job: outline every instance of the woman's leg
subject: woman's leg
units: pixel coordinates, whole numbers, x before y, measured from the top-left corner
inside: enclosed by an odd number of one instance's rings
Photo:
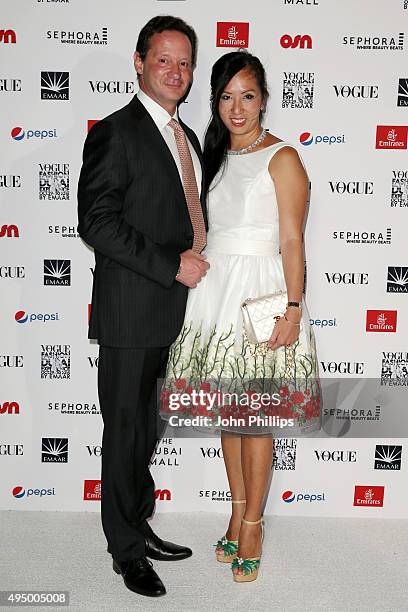
[[[273,455],[273,442],[272,435],[262,436],[257,436],[243,435],[241,438],[241,452],[242,470],[247,502],[244,518],[249,521],[256,521],[261,517],[265,495],[271,474]],[[248,525],[242,522],[239,535],[239,549],[238,553],[240,557],[247,558],[260,556],[261,550],[261,525]]]
[[[244,500],[246,497],[244,482],[241,464],[241,436],[221,431],[221,443],[232,500]],[[228,529],[226,534],[227,540],[238,540],[242,517],[245,511],[246,504],[232,504],[232,511]]]

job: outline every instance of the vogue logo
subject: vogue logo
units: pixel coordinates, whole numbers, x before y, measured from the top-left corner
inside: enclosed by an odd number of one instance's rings
[[[333,85],[335,92],[337,97],[359,99],[378,99],[378,85]]]
[[[0,355],[0,367],[24,367],[24,359],[22,355]]]
[[[10,29],[4,30],[5,29],[0,29],[0,43],[9,44],[15,44],[16,42],[16,36],[15,31]]]
[[[388,126],[378,125],[376,132],[376,149],[407,149],[408,126]]]
[[[296,49],[298,46],[302,49],[312,49],[312,37],[307,34],[297,34],[294,38],[289,34],[284,34],[280,40],[281,47],[285,49]]]
[[[362,375],[364,372],[364,362],[349,362],[345,361],[341,362],[335,362],[333,361],[329,362],[321,361],[320,363],[324,373],[337,374]]]
[[[23,456],[24,454],[23,448],[24,448],[23,444],[0,444],[0,456]]]
[[[388,36],[343,36],[343,45],[353,46],[359,50],[377,50],[400,51],[404,50],[404,33],[400,32],[398,35]]]
[[[18,403],[16,402],[5,402],[2,404],[0,404],[0,414],[19,414],[20,412],[20,408]]]
[[[21,83],[22,83],[21,79],[4,78],[0,78],[0,91],[13,92],[21,92],[22,90]]]
[[[384,491],[384,486],[367,486],[355,485],[354,501],[353,506],[364,506],[379,507],[383,507]]]
[[[346,450],[337,450],[333,451],[325,450],[314,450],[315,456],[318,461],[329,462],[331,461],[336,462],[357,462],[356,451]]]
[[[8,238],[12,237],[13,238],[19,237],[19,230],[17,226],[13,224],[14,225],[5,225],[1,226],[0,231],[0,238],[6,237]]]
[[[338,273],[331,273],[325,272],[326,279],[329,284],[357,285],[368,285],[369,273]]]
[[[93,93],[104,93],[127,94],[134,94],[135,83],[132,81],[89,81],[90,86]]]
[[[21,266],[0,266],[0,278],[9,278],[18,279],[25,278],[25,267]]]
[[[0,188],[20,188],[21,186],[21,176],[19,175],[0,175]]]
[[[217,458],[218,459],[223,458],[223,455],[221,447],[208,447],[206,448],[200,447],[200,450],[204,459],[206,458],[213,459]]]
[[[351,181],[347,182],[341,181],[329,181],[330,188],[332,193],[344,194],[345,193],[353,195],[373,195],[373,187],[374,183],[371,181],[367,182],[363,181]]]
[[[367,310],[366,319],[366,332],[396,332],[397,324],[397,310]]]
[[[217,22],[217,30],[216,47],[236,47],[247,48],[249,43],[249,22]]]

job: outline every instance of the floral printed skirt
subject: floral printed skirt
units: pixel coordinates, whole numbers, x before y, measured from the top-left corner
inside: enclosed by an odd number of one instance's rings
[[[160,414],[174,426],[216,431],[221,430],[239,434],[263,435],[271,433],[278,436],[298,436],[320,429],[321,397],[314,337],[306,307],[303,305],[301,332],[298,339],[291,347],[282,347],[274,351],[268,350],[261,354],[255,354],[243,331],[240,305],[246,298],[260,296],[285,288],[281,262],[270,262],[271,258],[224,255],[211,258],[211,268],[196,289],[190,290],[183,327],[170,349],[168,365],[161,391]],[[251,268],[245,271],[245,264]]]

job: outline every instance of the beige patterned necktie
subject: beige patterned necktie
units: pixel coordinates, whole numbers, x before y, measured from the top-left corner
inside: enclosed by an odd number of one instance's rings
[[[182,173],[182,180],[189,213],[193,229],[194,236],[192,249],[199,254],[206,245],[206,232],[202,209],[197,186],[193,163],[184,131],[177,120],[172,119],[168,124],[174,131],[175,138],[180,160]]]

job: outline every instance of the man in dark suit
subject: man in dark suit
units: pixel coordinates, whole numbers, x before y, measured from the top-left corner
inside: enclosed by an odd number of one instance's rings
[[[201,149],[197,137],[178,117],[177,106],[189,90],[196,58],[197,39],[193,29],[180,19],[161,15],[150,20],[140,32],[134,57],[140,90],[128,105],[94,125],[86,139],[78,191],[79,234],[94,249],[96,258],[89,337],[99,340],[98,392],[104,425],[102,448],[102,522],[115,572],[122,574],[126,587],[139,594],[157,596],[165,594],[165,588],[146,556],[158,560],[178,560],[192,555],[189,548],[161,540],[152,530],[147,521],[154,509],[154,482],[149,470],[149,462],[157,440],[157,380],[164,377],[169,346],[176,338],[183,322],[188,288],[195,287],[209,267],[200,252],[205,244],[206,215],[204,203]]]

